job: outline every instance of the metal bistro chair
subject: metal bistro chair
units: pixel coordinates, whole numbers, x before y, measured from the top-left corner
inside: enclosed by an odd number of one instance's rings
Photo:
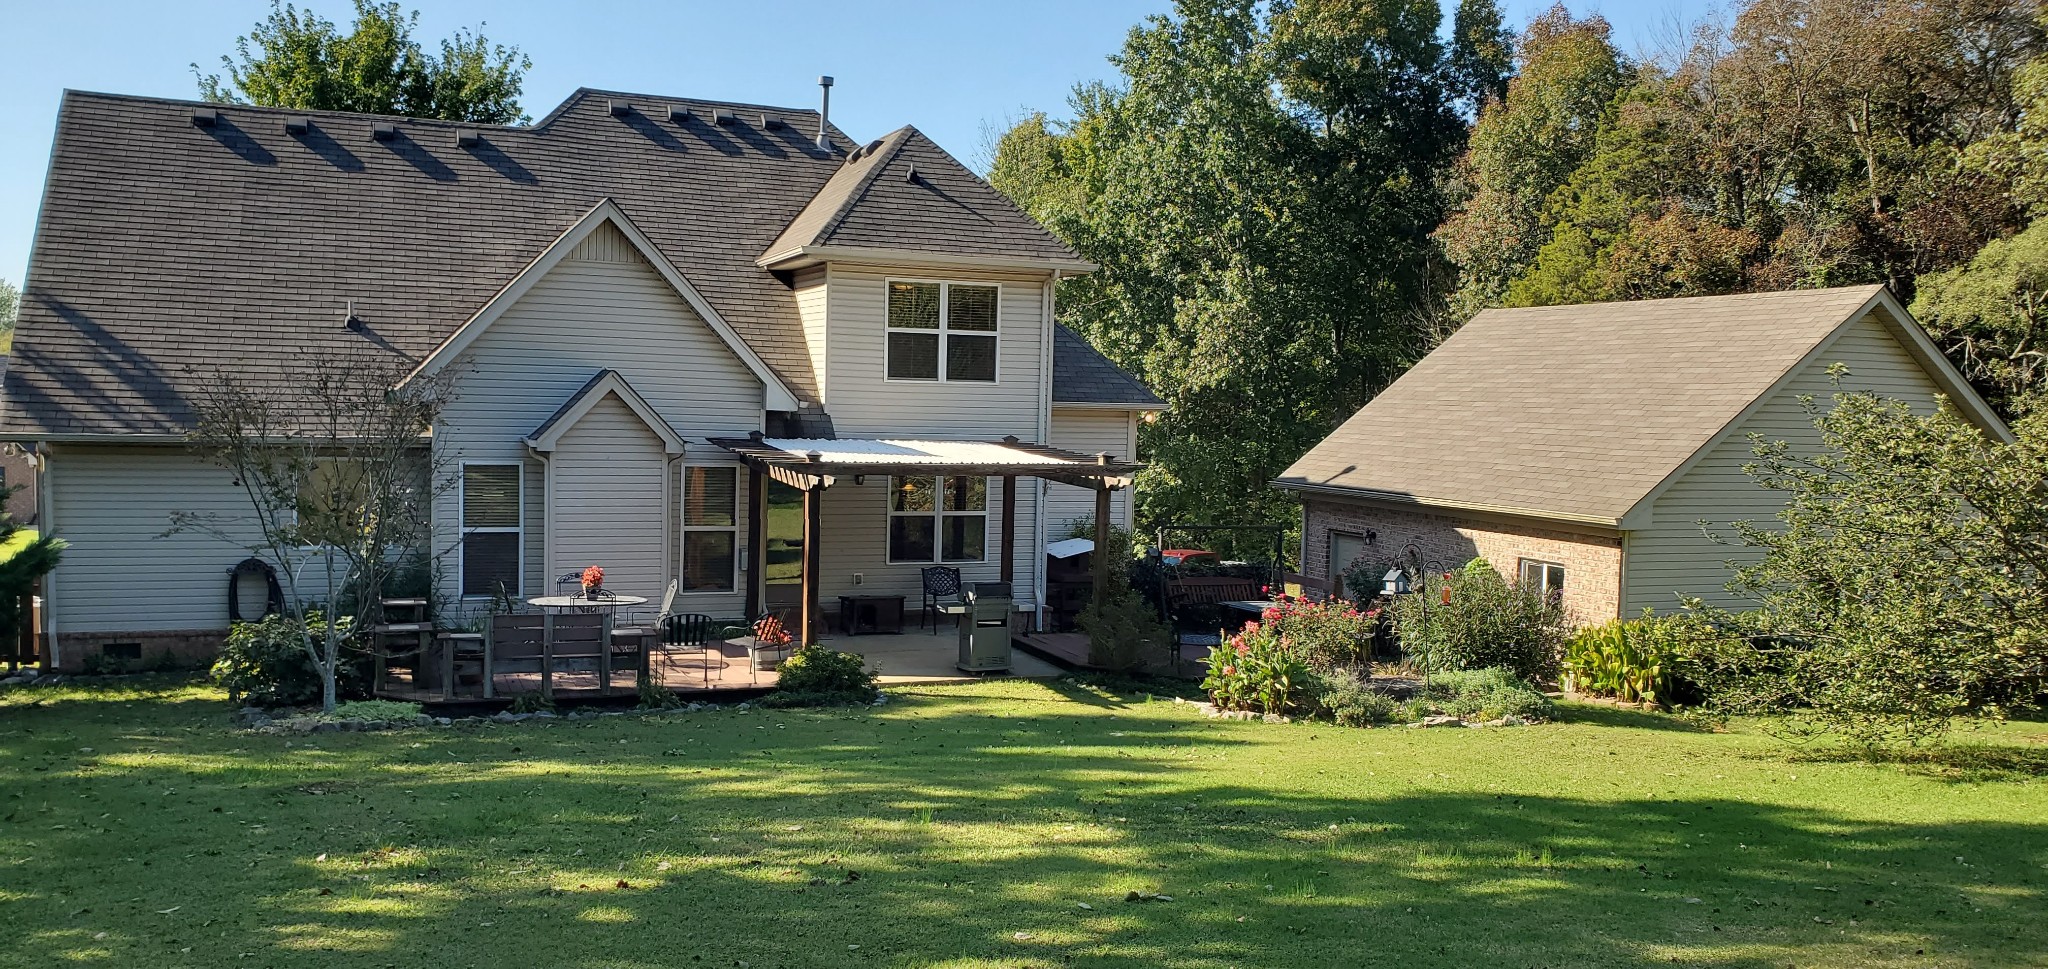
[[[726,666],[722,650],[715,650],[712,645],[716,641],[718,628],[710,616],[701,614],[664,615],[658,627],[659,641],[653,648],[663,653],[665,667],[672,666],[677,653],[698,652],[702,683],[707,688],[714,652],[721,672]]]
[[[930,622],[932,634],[936,636],[937,618],[942,601],[959,598],[962,587],[961,573],[958,568],[941,566],[921,568],[922,590],[922,610],[921,625],[926,621]]]
[[[652,623],[643,623],[636,619],[629,619],[627,626],[616,626],[612,631],[613,640],[616,647],[623,639],[630,645],[646,640],[655,640],[662,624],[673,614],[675,601],[679,588],[679,581],[672,581],[666,590],[661,602],[660,610]],[[658,645],[648,641],[646,645]]]

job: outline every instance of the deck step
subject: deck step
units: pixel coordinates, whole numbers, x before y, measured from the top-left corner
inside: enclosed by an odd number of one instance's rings
[[[370,628],[373,633],[411,633],[432,632],[434,628],[432,623],[426,622],[415,622],[411,623],[387,623],[375,625]]]

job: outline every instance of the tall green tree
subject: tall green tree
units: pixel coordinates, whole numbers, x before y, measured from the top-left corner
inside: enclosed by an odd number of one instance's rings
[[[1168,400],[1171,409],[1142,432],[1150,465],[1141,484],[1141,515],[1147,522],[1291,522],[1294,505],[1266,483],[1404,367],[1417,354],[1417,307],[1426,303],[1436,262],[1427,234],[1442,218],[1441,172],[1464,142],[1452,52],[1439,37],[1443,14],[1434,2],[1350,0],[1190,0],[1134,29],[1112,62],[1121,74],[1115,84],[1084,84],[1071,98],[1072,121],[1056,128],[1031,118],[1001,139],[990,180],[1102,269],[1062,284],[1061,317]]]
[[[204,74],[194,65],[202,98],[209,101],[432,118],[505,125],[529,120],[517,103],[530,62],[516,47],[491,44],[480,32],[463,29],[439,43],[439,54],[426,50],[413,36],[419,13],[403,13],[398,3],[354,0],[355,19],[347,33],[315,12],[272,0],[271,14],[236,42],[236,55],[220,57],[226,75]]]

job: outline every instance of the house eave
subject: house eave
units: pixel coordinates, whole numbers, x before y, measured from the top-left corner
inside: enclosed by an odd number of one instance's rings
[[[893,266],[997,270],[1054,271],[1068,273],[1086,273],[1095,271],[1099,266],[1080,259],[1054,259],[1008,256],[990,256],[897,248],[805,245],[765,254],[755,261],[763,269],[792,270],[832,262],[875,264]]]
[[[1281,478],[1270,482],[1271,486],[1279,489],[1342,499],[1360,500],[1449,511],[1468,512],[1545,522],[1590,526],[1617,531],[1622,530],[1622,521],[1616,518],[1496,504],[1464,501],[1347,486],[1325,485]]]

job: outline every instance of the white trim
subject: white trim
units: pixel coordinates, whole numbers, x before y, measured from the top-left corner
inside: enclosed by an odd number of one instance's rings
[[[988,525],[996,478],[973,475],[933,474],[889,475],[882,491],[886,517],[884,537],[885,563],[889,565],[948,566],[986,564],[991,561],[991,544]],[[934,523],[932,559],[899,559],[894,557],[890,529],[894,519],[929,517]],[[966,518],[979,516],[983,522],[982,556],[977,559],[946,559],[943,554],[945,518]],[[895,481],[902,478],[935,478],[934,509],[930,513],[912,512],[896,512],[893,507],[893,496],[896,490]],[[983,507],[978,511],[946,511],[945,506],[945,482],[952,478],[973,478],[980,477],[983,483]]]
[[[1543,571],[1537,589],[1547,596],[1554,594],[1561,599],[1563,592],[1570,580],[1570,575],[1564,564],[1555,561],[1525,556],[1517,556],[1516,580],[1518,584],[1526,584],[1529,568],[1534,565]],[[1550,583],[1550,572],[1554,568],[1559,576],[1559,582],[1554,591]]]
[[[1942,387],[1951,404],[1968,419],[1981,427],[2002,443],[2013,443],[2015,438],[2007,425],[1974,389],[1918,323],[1888,290],[1884,289],[1855,319],[1860,319],[1868,309],[1881,306],[1887,311],[1888,323],[1885,328],[1896,338],[1903,336],[1902,344]]]
[[[1002,383],[1002,322],[1003,284],[999,281],[971,281],[890,276],[884,278],[884,365],[882,373],[885,383],[934,384],[952,384],[999,387]],[[973,288],[991,288],[995,290],[995,329],[991,331],[963,330],[958,332],[965,337],[991,339],[995,348],[991,380],[949,378],[947,373],[948,349],[954,331],[950,324],[950,297],[954,286],[967,286]],[[931,330],[907,327],[899,328],[891,326],[888,312],[890,288],[897,283],[916,285],[935,285],[939,287],[938,328]],[[936,376],[932,378],[892,376],[890,366],[890,336],[896,333],[931,334],[937,341]]]
[[[682,298],[700,315],[727,346],[765,385],[764,410],[797,411],[797,397],[632,222],[612,199],[606,197],[560,236],[421,363],[405,381],[440,370],[453,360],[596,229],[608,223],[618,229]]]
[[[517,549],[515,560],[517,571],[516,585],[511,591],[515,597],[525,597],[524,573],[526,545],[524,478],[526,469],[523,461],[462,461],[458,468],[456,523],[457,532],[455,582],[458,599],[465,601],[489,599],[493,593],[468,593],[466,583],[466,539],[472,534],[500,534],[513,533],[517,535]],[[472,467],[486,467],[513,468],[517,492],[514,500],[516,527],[493,526],[466,526],[466,496],[467,470]]]
[[[37,510],[37,530],[40,536],[56,534],[56,523],[54,519],[54,490],[52,486],[51,450],[49,441],[38,442],[34,457]],[[58,622],[55,588],[59,569],[53,569],[42,577],[42,613],[45,639],[44,664],[47,669],[59,669],[62,661],[58,638]]]
[[[741,466],[733,463],[710,463],[696,464],[684,463],[682,467],[682,479],[678,488],[676,511],[679,529],[677,533],[678,573],[674,578],[678,583],[677,596],[729,596],[742,592],[740,561],[742,542],[742,485]],[[691,532],[728,534],[732,536],[732,567],[729,588],[692,590],[679,584],[687,570],[687,541]],[[686,508],[689,497],[688,474],[692,469],[727,470],[733,475],[731,526],[689,525]]]
[[[1144,405],[1124,403],[1062,401],[1056,399],[1050,402],[1051,410],[1081,410],[1128,411],[1140,414],[1162,412],[1165,408],[1163,404],[1153,405]]]
[[[819,245],[804,245],[761,256],[754,262],[762,268],[796,268],[831,261],[884,264],[902,266],[980,269],[1015,269],[1041,271],[1056,271],[1078,274],[1092,272],[1101,267],[1084,260],[979,255],[881,247],[866,247]]]
[[[550,419],[547,431],[538,437],[527,437],[522,441],[531,449],[541,452],[551,452],[556,449],[562,436],[609,396],[616,396],[661,439],[666,455],[682,455],[685,449],[685,442],[661,416],[616,371],[606,370],[596,383],[586,387],[568,410]]]

